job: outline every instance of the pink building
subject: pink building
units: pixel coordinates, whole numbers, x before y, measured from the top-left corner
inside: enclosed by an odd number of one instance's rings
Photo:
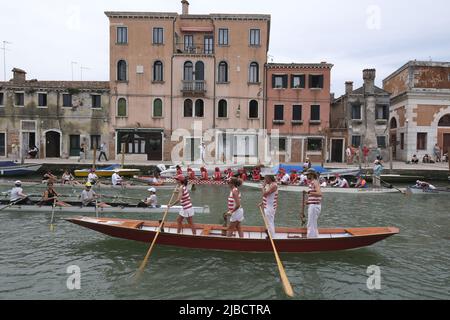
[[[266,93],[267,97],[267,109],[266,126],[270,135],[272,136],[271,143],[272,152],[278,152],[281,162],[302,162],[308,157],[314,162],[320,162],[327,158],[327,134],[329,129],[331,96],[330,95],[331,70],[334,65],[323,62],[318,64],[285,64],[271,63],[267,65]],[[279,137],[276,136],[278,130]]]

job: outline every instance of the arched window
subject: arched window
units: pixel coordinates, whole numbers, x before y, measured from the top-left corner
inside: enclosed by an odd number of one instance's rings
[[[200,99],[197,99],[195,103],[195,117],[203,118],[204,116],[204,101]]]
[[[153,117],[159,118],[163,117],[163,105],[162,100],[158,98],[159,99],[155,99],[153,105]]]
[[[117,104],[117,117],[127,117],[127,100],[124,98],[119,98]]]
[[[193,117],[193,103],[191,99],[188,99],[184,101],[184,117]]]
[[[390,129],[395,129],[399,126],[397,126],[397,122],[395,118],[392,118],[390,122]]]
[[[127,81],[127,64],[125,60],[120,60],[117,65],[117,80],[120,81]]]
[[[197,61],[195,65],[195,80],[199,81],[203,81],[205,78],[205,70],[204,63],[201,61]]]
[[[218,106],[218,117],[221,118],[226,118],[228,117],[227,102],[226,100],[220,100]]]
[[[153,70],[153,81],[160,82],[161,82],[164,80],[163,75],[163,64],[161,61],[157,61],[154,63]]]
[[[251,100],[249,106],[249,118],[254,119],[260,118],[259,117],[258,102],[255,100]]]
[[[184,64],[184,74],[183,79],[186,81],[193,81],[193,66],[192,62],[189,61]]]
[[[252,83],[259,83],[259,66],[257,62],[253,62],[250,64],[249,71],[249,82]]]
[[[441,127],[450,127],[450,114],[448,114],[444,116],[440,119],[438,126]]]
[[[219,63],[218,72],[218,82],[221,83],[227,83],[228,81],[228,64],[225,62],[223,61]]]

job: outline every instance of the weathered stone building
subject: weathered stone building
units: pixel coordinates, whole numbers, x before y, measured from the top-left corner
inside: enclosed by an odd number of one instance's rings
[[[347,146],[353,146],[357,148],[367,146],[371,151],[369,157],[372,161],[379,153],[385,160],[389,159],[388,126],[390,102],[390,94],[375,85],[376,69],[367,69],[363,71],[364,85],[354,91],[353,82],[346,82],[345,87],[345,94],[332,102],[331,113],[330,146],[331,162],[343,162],[345,158],[345,150]]]
[[[91,150],[103,141],[107,142],[111,140],[109,136],[109,82],[69,81],[48,81],[26,80],[26,72],[19,69],[13,69],[14,78],[7,82],[0,82],[0,157],[26,157],[29,149],[36,145],[39,150],[38,158],[78,158],[81,144],[83,143]],[[17,154],[13,155],[14,151],[13,145],[18,146]]]
[[[391,98],[390,131],[391,140],[395,142],[395,152],[397,160],[409,161],[415,153],[421,159],[426,153],[433,157],[433,149],[437,142],[442,152],[447,152],[450,147],[450,62],[434,62],[410,61],[385,79],[383,83],[384,89],[392,94]]]

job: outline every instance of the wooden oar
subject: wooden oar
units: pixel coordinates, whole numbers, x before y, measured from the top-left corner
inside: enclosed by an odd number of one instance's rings
[[[381,182],[387,186],[389,186],[389,188],[392,188],[397,190],[401,193],[405,195],[407,195],[407,192],[404,191],[396,187],[391,184],[390,184],[385,181],[384,181],[380,178],[379,178]]]
[[[54,214],[56,203],[56,199],[55,197],[53,202],[52,209],[52,213],[51,218],[50,231],[53,232],[54,230],[53,219],[54,221]]]
[[[274,242],[272,236],[269,231],[269,226],[261,205],[259,208],[265,224],[266,226],[267,233],[269,237],[275,256],[279,271],[281,280],[283,285],[283,288],[287,296],[291,297],[295,296],[291,285],[285,271],[282,263],[280,259]]]
[[[305,226],[306,222],[305,212],[306,202],[306,196],[307,192],[305,191],[303,191],[302,196],[302,206],[301,217],[302,226]]]
[[[175,188],[173,192],[170,200],[165,211],[165,213],[162,219],[149,249],[145,257],[138,270],[138,272],[136,278],[137,278],[141,275],[145,268],[148,262],[148,261],[159,235],[164,224],[169,211],[169,209],[174,197],[178,190],[178,188]]]
[[[11,203],[8,205],[0,209],[0,211],[2,211],[14,205],[23,200],[24,199],[20,199],[16,201]]]

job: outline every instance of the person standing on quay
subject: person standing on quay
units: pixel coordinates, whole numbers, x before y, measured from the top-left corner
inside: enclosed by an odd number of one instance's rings
[[[100,162],[103,156],[105,159],[105,161],[109,161],[108,160],[106,153],[106,143],[104,142],[103,141],[100,147],[100,156],[99,154],[98,161]]]
[[[376,160],[375,163],[373,171],[374,171],[373,178],[373,184],[374,188],[381,188],[381,175],[384,168],[380,160]]]
[[[313,169],[309,169],[307,173],[308,179],[310,181],[307,200],[308,210],[307,238],[319,238],[318,219],[321,213],[322,194],[317,172]]]
[[[362,150],[364,159],[365,167],[368,167],[369,165],[368,159],[369,157],[369,153],[370,151],[366,145],[365,144]]]

